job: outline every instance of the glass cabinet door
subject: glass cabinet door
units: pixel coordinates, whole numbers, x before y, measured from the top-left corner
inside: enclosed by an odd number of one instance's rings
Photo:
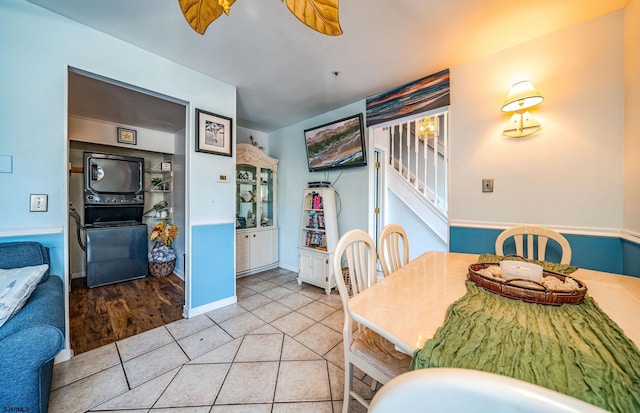
[[[259,212],[257,208],[257,200],[260,195],[260,178],[257,174],[258,170],[255,166],[245,165],[237,164],[237,177],[236,182],[237,186],[236,195],[236,229],[247,228],[255,228],[260,223],[260,215],[255,215]]]
[[[273,171],[270,169],[262,168],[260,171],[260,213],[260,222],[262,227],[273,226],[274,207],[273,196]]]

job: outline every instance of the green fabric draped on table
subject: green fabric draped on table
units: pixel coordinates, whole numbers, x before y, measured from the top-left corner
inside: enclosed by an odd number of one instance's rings
[[[605,314],[588,294],[580,305],[568,305],[556,306],[533,304],[500,296],[487,291],[466,280],[467,293],[448,308],[444,324],[437,331],[433,339],[427,341],[422,348],[414,352],[410,370],[422,368],[451,367],[480,370],[500,374],[536,384],[571,396],[614,412],[640,412],[640,351],[615,322]]]

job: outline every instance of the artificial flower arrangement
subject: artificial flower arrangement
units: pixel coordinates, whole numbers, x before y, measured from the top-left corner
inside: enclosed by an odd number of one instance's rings
[[[177,236],[178,230],[177,225],[168,224],[164,221],[156,224],[152,230],[150,235],[150,239],[165,246],[170,247],[174,241]]]
[[[178,230],[177,225],[168,224],[163,221],[154,226],[150,235],[150,239],[155,242],[154,248],[149,252],[148,256],[149,262],[168,262],[176,259],[176,254],[172,246],[174,241],[177,236]]]

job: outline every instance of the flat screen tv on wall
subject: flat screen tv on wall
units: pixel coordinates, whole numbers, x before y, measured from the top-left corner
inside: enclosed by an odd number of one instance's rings
[[[366,165],[365,139],[362,113],[305,130],[304,133],[309,171],[312,172]]]

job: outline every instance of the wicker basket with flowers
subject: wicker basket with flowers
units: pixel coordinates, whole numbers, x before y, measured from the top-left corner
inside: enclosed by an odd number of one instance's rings
[[[155,244],[153,248],[148,254],[149,268],[150,274],[156,276],[166,276],[172,273],[175,267],[176,254],[172,244],[177,236],[178,230],[177,225],[173,224],[168,224],[163,221],[156,224],[153,228],[149,237]]]

